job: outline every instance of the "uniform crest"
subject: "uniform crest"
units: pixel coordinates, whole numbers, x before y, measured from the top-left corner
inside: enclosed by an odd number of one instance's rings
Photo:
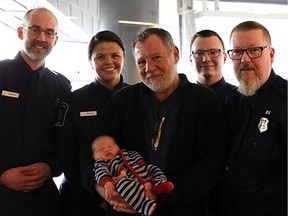
[[[269,121],[268,118],[262,117],[259,122],[258,127],[258,128],[260,132],[260,133],[264,132],[268,130],[268,125]]]

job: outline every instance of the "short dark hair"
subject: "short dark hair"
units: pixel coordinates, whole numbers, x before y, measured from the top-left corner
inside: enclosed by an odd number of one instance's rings
[[[223,51],[225,51],[225,47],[224,43],[222,39],[218,33],[212,30],[206,29],[204,30],[202,30],[197,32],[192,36],[190,44],[190,51],[192,51],[191,49],[194,42],[196,38],[200,37],[201,38],[205,38],[213,36],[216,36],[220,41],[222,45],[223,49]]]
[[[123,51],[125,57],[125,50],[124,45],[120,37],[115,33],[111,31],[107,30],[103,31],[101,31],[99,32],[91,38],[90,42],[88,46],[88,57],[89,61],[91,60],[94,48],[98,45],[96,44],[98,44],[102,42],[114,42],[118,44],[121,48]]]
[[[146,29],[137,34],[132,43],[132,50],[134,54],[134,49],[137,43],[139,42],[143,43],[142,42],[146,41],[147,38],[152,35],[155,35],[159,37],[167,48],[168,48],[169,52],[173,51],[173,49],[175,45],[173,40],[172,37],[169,32],[161,28],[150,28]]]

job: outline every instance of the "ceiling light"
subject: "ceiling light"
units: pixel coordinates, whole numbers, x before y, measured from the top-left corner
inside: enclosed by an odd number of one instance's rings
[[[127,24],[134,25],[138,25],[153,26],[157,26],[157,25],[156,23],[148,22],[133,21],[129,20],[119,20],[118,23]]]

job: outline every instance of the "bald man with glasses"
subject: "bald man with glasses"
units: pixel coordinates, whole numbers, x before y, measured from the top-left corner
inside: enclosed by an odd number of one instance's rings
[[[54,14],[49,10],[45,8],[36,8],[28,11],[24,16],[22,24],[17,30],[18,37],[23,43],[23,48],[17,54],[14,59],[8,59],[0,62],[0,153],[0,214],[7,216],[55,216],[59,215],[59,192],[52,178],[60,175],[62,171],[59,163],[58,148],[56,142],[55,129],[55,125],[62,126],[63,120],[67,107],[62,105],[62,99],[70,93],[71,87],[69,80],[61,74],[51,70],[45,66],[45,60],[55,46],[57,42],[58,21]]]

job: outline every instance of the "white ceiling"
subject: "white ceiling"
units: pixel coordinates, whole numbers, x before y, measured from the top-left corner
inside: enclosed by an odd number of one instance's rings
[[[45,7],[51,10],[56,16],[59,22],[59,30],[58,32],[59,40],[67,41],[80,42],[87,42],[90,37],[68,18],[64,16],[61,12],[51,5],[48,1],[44,0],[0,0],[0,30],[1,32],[9,30],[9,29],[15,31],[21,24],[22,19],[27,10],[37,7]]]

